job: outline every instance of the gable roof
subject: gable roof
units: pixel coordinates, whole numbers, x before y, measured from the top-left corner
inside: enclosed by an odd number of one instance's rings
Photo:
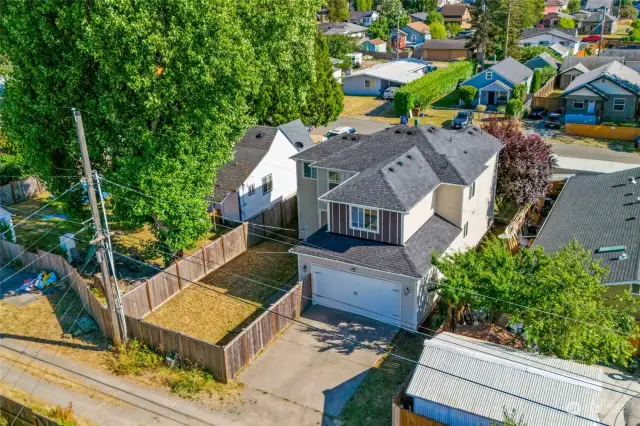
[[[393,245],[327,232],[326,226],[317,231],[306,240],[290,250],[290,252],[324,258],[416,278],[421,278],[430,270],[433,251],[442,254],[461,233],[461,229],[437,215],[433,215],[414,233],[404,245]]]
[[[430,64],[417,59],[409,58],[381,63],[369,68],[362,69],[344,77],[344,80],[358,76],[369,76],[399,83],[406,84],[424,75],[423,70]]]
[[[528,61],[523,64],[527,66],[535,61],[540,60],[557,69],[559,63],[556,59],[546,52],[544,52],[532,58]]]
[[[486,69],[488,70],[492,70],[514,84],[521,84],[525,80],[533,75],[533,71],[513,58],[509,57]]]
[[[502,423],[504,412],[516,411],[527,425],[592,426],[599,422],[597,410],[602,385],[603,373],[599,366],[590,366],[570,361],[530,353],[520,350],[470,338],[445,332],[425,341],[423,350],[406,392],[408,395]],[[438,417],[438,410],[434,410],[433,414]],[[434,416],[434,420],[443,420]]]
[[[362,26],[347,22],[326,22],[324,23],[319,23],[318,27],[321,32],[326,35],[345,35],[362,32],[366,32],[367,28]]]
[[[371,39],[363,41],[363,43],[368,42],[372,44],[373,45],[379,45],[387,43],[383,40],[379,38],[373,38],[375,39]]]
[[[581,23],[600,23],[602,20],[602,15],[603,11],[598,11],[592,13],[588,16],[583,19]],[[605,18],[605,22],[609,22],[616,21],[616,18],[611,15],[612,14],[606,13]]]
[[[418,12],[414,13],[411,13],[410,16],[418,20],[422,21],[426,21],[428,14],[427,12]]]
[[[569,48],[565,46],[558,42],[548,47],[551,49],[560,55],[560,56],[565,57],[569,52]]]
[[[574,56],[564,57],[560,69],[560,73],[561,73],[568,69],[573,67],[579,63],[589,70],[592,70],[601,66],[609,63],[613,61],[624,62],[624,58],[622,57],[589,56],[582,57]]]
[[[534,241],[534,246],[542,247],[549,252],[556,252],[572,240],[575,239],[598,259],[609,269],[606,282],[613,283],[617,282],[640,281],[640,231],[637,220],[629,219],[640,215],[640,205],[636,200],[639,192],[637,185],[627,183],[630,176],[640,180],[640,167],[618,172],[599,175],[578,175],[570,178],[566,184]],[[626,246],[625,254],[629,257],[625,260],[617,260],[623,252],[594,253],[599,247]]]
[[[555,11],[557,12],[550,12],[546,14],[543,16],[543,20],[547,20],[557,16],[557,17],[570,19],[575,21],[576,19],[577,18],[572,15],[559,11]]]
[[[523,30],[521,40],[523,40],[545,34],[548,34],[552,36],[576,43],[580,41],[580,38],[576,36],[578,30],[574,29],[545,28],[528,28]]]
[[[282,132],[297,150],[301,151],[308,148],[314,144],[313,140],[310,135],[300,118],[288,123],[282,124],[279,128]]]
[[[475,126],[459,131],[452,131],[426,125],[421,127],[395,126],[370,135],[351,135],[339,136],[318,144],[292,157],[293,159],[311,161],[314,167],[354,172],[358,174],[320,197],[321,200],[356,204],[396,211],[407,212],[441,183],[471,185],[486,168],[485,163],[498,153],[502,147],[502,142]]]
[[[422,22],[413,22],[408,24],[401,28],[405,28],[407,27],[419,33],[424,34],[430,34],[430,31],[429,26]]]
[[[577,63],[569,68],[567,68],[560,72],[559,72],[558,76],[559,75],[571,70],[576,70],[584,74],[589,72],[589,70],[585,65],[581,63]]]
[[[574,91],[587,84],[601,78],[605,78],[613,82],[627,90],[635,94],[640,96],[640,74],[636,71],[624,65],[617,61],[613,61],[584,74],[577,76],[562,93],[564,95]],[[606,89],[601,90],[606,93]]]
[[[356,20],[365,17],[370,17],[374,15],[375,14],[379,14],[375,11],[351,11],[349,17],[350,20]]]
[[[467,10],[468,6],[464,4],[446,4],[439,10],[444,19],[451,18],[462,18]]]

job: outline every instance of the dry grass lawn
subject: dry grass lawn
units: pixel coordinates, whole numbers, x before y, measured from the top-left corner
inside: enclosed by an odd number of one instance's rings
[[[342,117],[357,118],[365,117],[369,119],[380,118],[387,118],[399,121],[395,116],[393,102],[394,101],[384,100],[378,97],[368,96],[350,96],[344,95],[344,109],[340,116]]]
[[[201,283],[217,291],[240,298],[242,302],[195,285],[192,285],[169,301],[157,311],[148,316],[145,320],[158,325],[175,330],[202,340],[222,344],[230,340],[241,328],[263,312],[259,307],[267,305],[282,294],[277,289],[297,274],[297,257],[287,252],[291,245],[272,241],[265,241],[254,246],[203,279]]]

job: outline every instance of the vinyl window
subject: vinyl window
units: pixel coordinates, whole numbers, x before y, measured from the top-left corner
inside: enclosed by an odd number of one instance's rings
[[[613,101],[613,110],[616,111],[624,111],[626,102],[626,99],[622,98],[615,98]]]
[[[487,71],[486,74],[486,79],[488,80],[492,80],[493,78],[493,72],[491,71]]]
[[[255,184],[252,184],[248,185],[248,195],[253,195],[255,192]]]
[[[640,295],[640,283],[632,283],[631,286],[631,293],[636,295]]]
[[[582,100],[575,100],[574,98],[573,103],[573,108],[576,109],[584,109],[584,101]]]
[[[476,188],[476,182],[474,182],[470,185],[469,192],[469,199],[473,198],[475,196]]]
[[[338,186],[341,182],[341,177],[339,172],[335,171],[330,171],[328,172],[329,190],[333,189]]]
[[[306,162],[304,163],[303,164],[303,174],[305,178],[316,179],[317,179],[317,168],[311,166],[311,163]]]
[[[465,222],[464,226],[463,227],[463,238],[467,238],[466,237],[468,234],[468,222]]]
[[[272,191],[273,184],[272,183],[272,176],[271,174],[261,179],[263,180],[262,181],[262,189],[263,195]]]
[[[374,232],[378,232],[378,210],[365,208],[361,207],[351,206],[351,227],[352,229],[369,231]]]
[[[364,87],[366,88],[370,88],[371,86],[371,81],[369,80],[364,80]]]

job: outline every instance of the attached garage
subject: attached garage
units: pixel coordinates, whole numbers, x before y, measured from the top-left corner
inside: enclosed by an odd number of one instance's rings
[[[390,281],[370,276],[343,271],[312,263],[313,285],[313,303],[343,310],[358,314],[396,325],[400,324],[401,303],[400,292],[400,282]]]

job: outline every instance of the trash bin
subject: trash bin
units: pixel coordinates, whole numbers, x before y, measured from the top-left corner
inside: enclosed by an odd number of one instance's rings
[[[401,123],[402,125],[406,125],[408,122],[408,116],[404,116],[404,115],[400,117],[401,121]]]

